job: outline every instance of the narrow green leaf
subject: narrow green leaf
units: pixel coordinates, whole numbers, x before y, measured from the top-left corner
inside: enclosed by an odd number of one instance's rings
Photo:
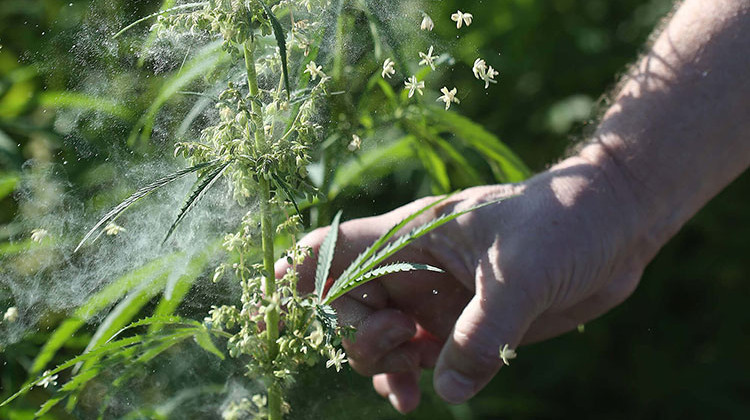
[[[187,339],[196,335],[195,329],[179,329],[179,330],[162,337],[155,341],[155,345],[149,348],[138,356],[135,360],[134,365],[138,364],[142,365],[152,360],[167,350],[179,344]]]
[[[98,229],[115,220],[126,210],[142,198],[148,195],[154,191],[171,183],[189,174],[210,166],[215,165],[218,161],[211,161],[178,171],[172,174],[166,176],[146,186],[139,189],[124,201],[107,213],[84,237],[75,249],[74,253],[78,251],[83,245]]]
[[[435,206],[448,199],[451,195],[446,195],[405,218],[397,224],[393,226],[371,245],[361,253],[358,256],[347,268],[335,282],[331,289],[332,290],[346,283],[347,279],[356,278],[355,272],[361,275],[364,271],[360,268],[366,260],[371,259],[373,255],[389,241],[396,233],[402,229],[409,223]],[[404,236],[399,240],[404,240]],[[331,291],[328,292],[330,296]]]
[[[153,313],[153,317],[165,317],[173,315],[195,282],[205,270],[211,257],[216,253],[220,246],[221,241],[216,241],[208,246],[206,250],[198,256],[191,258],[184,273],[172,284],[168,283],[163,295],[159,303]],[[160,328],[160,324],[152,324],[149,329],[149,335],[155,332]]]
[[[179,224],[183,221],[187,214],[204,195],[214,184],[232,161],[228,161],[221,164],[196,181],[191,193],[183,205],[178,216],[169,229],[163,241],[164,244],[169,238]]]
[[[429,107],[428,111],[435,126],[440,127],[454,134],[469,146],[475,149],[487,159],[494,171],[498,182],[519,182],[529,177],[531,172],[521,159],[497,137],[469,119],[454,112],[446,112],[438,107]]]
[[[413,159],[413,152],[410,144],[411,140],[408,136],[389,144],[365,150],[359,154],[358,158],[352,159],[337,169],[332,184],[328,193],[328,201],[333,200],[345,187],[361,185],[365,180],[369,182],[392,173],[393,169],[400,166],[409,165]]]
[[[133,117],[132,110],[116,99],[103,97],[96,97],[81,92],[63,91],[48,91],[41,93],[38,97],[39,105],[44,107],[65,108],[71,108],[103,112],[127,121]]]
[[[261,0],[256,0],[263,8],[267,16],[271,23],[272,27],[279,50],[281,60],[284,83],[287,92],[287,96],[289,99],[291,92],[288,71],[286,40],[286,35],[283,28],[271,9]]]
[[[132,292],[124,299],[113,308],[96,330],[84,352],[90,351],[109,341],[111,337],[132,321],[132,320],[141,310],[164,286],[168,277],[168,273],[164,273],[151,282],[142,284],[140,288]],[[81,369],[86,370],[98,360],[95,358],[86,362],[86,364],[75,368],[74,373]]]
[[[18,176],[9,174],[0,174],[0,200],[11,194],[14,191],[17,184],[20,179]]]
[[[463,154],[458,151],[452,144],[441,137],[433,128],[428,126],[423,122],[404,119],[402,122],[406,130],[418,138],[430,143],[435,147],[443,151],[446,157],[453,163],[455,167],[465,175],[467,185],[473,186],[484,185],[486,182],[473,165],[468,162]]]
[[[435,194],[445,194],[451,190],[451,185],[450,180],[444,160],[440,157],[430,145],[425,142],[414,141],[414,144],[417,154],[426,170],[433,182],[432,192]]]
[[[360,278],[366,273],[374,269],[397,252],[426,234],[455,219],[463,215],[489,205],[498,203],[508,199],[503,198],[478,205],[462,211],[458,211],[443,215],[415,228],[409,233],[382,247],[378,252],[374,251],[381,247],[375,245],[384,242],[380,239],[358,257],[342,275],[334,282],[323,303],[328,304],[343,294],[341,291],[350,283]],[[359,258],[369,253],[371,255],[366,261],[362,262],[363,258]],[[403,221],[390,230],[392,231],[398,226],[403,224]],[[414,214],[420,214],[426,210],[423,209]],[[433,206],[437,203],[432,203],[428,208]],[[409,218],[417,217],[413,215]],[[365,280],[359,284],[365,283]]]
[[[337,240],[340,220],[343,211],[339,211],[335,216],[328,232],[319,250],[315,281],[315,293],[319,300],[323,300],[323,294],[326,282],[328,278],[333,258]]]
[[[161,325],[178,325],[196,327],[202,327],[203,324],[197,321],[187,319],[177,316],[151,316],[134,322],[123,328],[118,331],[108,339],[108,342],[112,341],[122,333],[129,330],[144,326]]]
[[[294,196],[286,182],[283,181],[280,177],[273,173],[272,176],[277,185],[284,191],[288,198],[292,203],[295,208],[296,213],[301,217],[300,209],[296,201]]]
[[[32,364],[30,374],[35,375],[42,371],[51,360],[59,349],[92,317],[103,309],[113,304],[132,289],[154,278],[169,268],[176,255],[172,254],[155,260],[140,268],[134,270],[122,276],[88,299],[85,304],[78,308],[72,316],[63,321],[47,340]]]
[[[194,336],[196,343],[202,348],[206,351],[217,356],[219,359],[224,360],[225,358],[224,354],[217,348],[213,342],[209,333],[205,331],[198,331]]]
[[[328,298],[332,301],[340,296],[345,294],[364,283],[374,280],[383,276],[402,272],[419,271],[429,271],[441,273],[444,272],[442,269],[432,266],[424,264],[408,263],[394,263],[378,267],[365,273],[360,277],[352,280],[348,283],[344,285],[336,292],[336,296]]]
[[[1,408],[17,398],[27,393],[35,384],[44,379],[59,373],[79,363],[94,357],[98,357],[108,352],[115,351],[139,342],[144,338],[140,336],[134,336],[106,344],[98,348],[69,360],[34,380],[26,383],[20,390],[4,401],[0,405]]]

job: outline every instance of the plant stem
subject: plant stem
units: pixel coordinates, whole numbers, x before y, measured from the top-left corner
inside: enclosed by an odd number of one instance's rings
[[[271,217],[270,196],[270,186],[265,174],[257,174],[260,193],[260,202],[261,224],[265,294],[267,299],[273,301],[275,297],[274,246],[274,232]],[[262,153],[266,151],[267,145],[265,136],[262,107],[258,101],[259,90],[253,53],[254,49],[253,41],[249,40],[243,46],[251,104],[252,118],[255,126],[254,135],[256,153]],[[274,302],[266,312],[265,316],[266,332],[269,358],[271,362],[278,356],[278,347],[277,340],[279,336],[278,325],[279,315],[278,308]],[[268,420],[281,420],[281,390],[271,371],[267,376],[268,396]],[[248,141],[251,127],[248,123]]]

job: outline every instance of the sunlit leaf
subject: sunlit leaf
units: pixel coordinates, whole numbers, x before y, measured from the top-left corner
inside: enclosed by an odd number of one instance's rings
[[[323,241],[319,250],[315,281],[315,293],[318,298],[322,300],[325,285],[329,275],[338,236],[339,223],[343,211],[339,211],[334,218],[327,234]]]
[[[256,0],[263,8],[271,24],[279,50],[282,68],[284,83],[288,98],[291,93],[291,89],[289,81],[287,58],[286,35],[284,30],[280,23],[269,7],[261,0]]]
[[[161,178],[154,182],[146,186],[139,189],[124,201],[107,213],[84,237],[74,251],[77,252],[89,238],[101,228],[107,224],[115,220],[125,211],[131,206],[141,199],[154,191],[171,183],[189,174],[217,164],[217,161],[211,161],[178,171],[174,173]]]
[[[183,221],[186,215],[214,184],[220,177],[224,171],[232,161],[227,161],[213,168],[195,183],[191,193],[186,200],[178,216],[169,229],[163,241],[166,242],[179,224]]]

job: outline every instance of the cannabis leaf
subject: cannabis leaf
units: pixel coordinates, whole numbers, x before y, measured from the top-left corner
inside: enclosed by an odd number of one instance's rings
[[[273,13],[270,7],[269,7],[261,0],[256,0],[263,8],[270,21],[276,40],[279,50],[281,60],[283,77],[288,99],[290,96],[291,90],[289,80],[287,59],[286,36],[283,28],[277,18]]]
[[[336,244],[338,235],[339,224],[342,213],[340,210],[336,215],[324,240],[319,250],[319,253],[315,281],[315,295],[321,300],[323,299],[323,295],[326,282],[328,278]]]
[[[178,216],[169,229],[163,241],[164,244],[172,234],[180,222],[184,219],[187,214],[211,187],[229,165],[232,161],[226,161],[215,168],[209,173],[205,175],[196,182],[191,193],[182,207]]]
[[[154,182],[139,189],[129,197],[111,210],[87,233],[75,249],[76,253],[93,234],[102,227],[109,223],[114,221],[126,210],[142,198],[148,195],[154,191],[171,183],[191,173],[196,172],[202,169],[216,165],[219,160],[214,160],[181,170],[161,178]],[[100,236],[100,232],[94,240]]]
[[[453,220],[461,216],[479,209],[483,207],[501,202],[508,198],[487,202],[467,209],[444,214],[413,229],[408,233],[391,242],[388,242],[399,230],[429,209],[442,202],[450,196],[438,200],[409,216],[391,228],[355,259],[339,278],[335,280],[322,302],[324,304],[328,304],[356,287],[385,275],[418,270],[424,270],[442,273],[441,269],[424,264],[406,263],[396,263],[380,266],[383,262],[414,241]]]

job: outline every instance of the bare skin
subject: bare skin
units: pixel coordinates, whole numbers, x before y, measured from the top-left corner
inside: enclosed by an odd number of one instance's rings
[[[451,403],[462,403],[480,391],[503,366],[497,352],[506,344],[511,348],[557,336],[603,314],[625,300],[637,286],[645,266],[689,218],[750,165],[750,3],[746,0],[684,0],[648,52],[627,76],[592,139],[580,152],[521,184],[478,187],[453,196],[416,224],[443,212],[509,196],[514,197],[459,218],[400,253],[398,260],[427,263],[446,269],[446,273],[401,274],[370,283],[335,302],[343,321],[358,327],[357,341],[344,343],[353,369],[373,377],[374,388],[401,412],[412,411],[419,403],[418,377],[421,369],[435,368],[434,385],[440,397]],[[379,216],[342,223],[340,230],[342,247],[334,260],[333,275],[342,270],[355,256],[388,228],[435,198],[424,199]],[[317,250],[328,228],[310,233],[300,242]],[[315,262],[311,258],[299,271],[310,289]],[[289,267],[281,260],[276,267],[278,276]]]

